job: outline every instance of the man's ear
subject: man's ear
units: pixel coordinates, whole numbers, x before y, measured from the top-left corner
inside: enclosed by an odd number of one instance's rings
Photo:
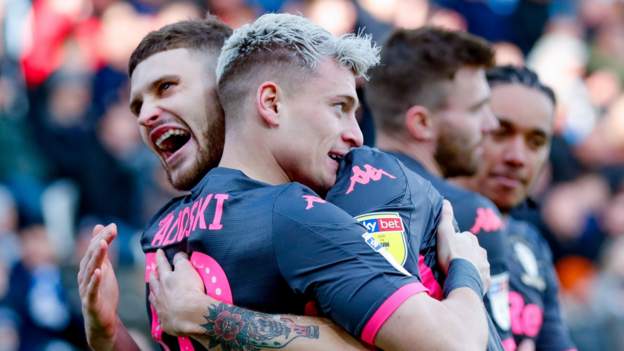
[[[429,141],[433,139],[436,134],[435,131],[435,127],[432,120],[432,116],[430,112],[426,107],[419,105],[413,105],[405,112],[405,124],[406,130],[410,137],[419,141]]]
[[[269,81],[265,81],[258,87],[256,95],[256,107],[259,115],[264,123],[270,127],[279,127],[280,97],[281,96],[279,87],[276,82]]]

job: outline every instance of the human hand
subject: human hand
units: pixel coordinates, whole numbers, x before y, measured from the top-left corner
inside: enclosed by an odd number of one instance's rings
[[[119,288],[113,267],[108,256],[108,248],[117,235],[117,227],[113,222],[105,227],[98,224],[93,228],[91,240],[84,256],[81,260],[77,277],[87,340],[91,348],[99,350],[109,350],[113,348],[117,324],[117,310],[119,298]]]
[[[156,311],[162,330],[168,334],[178,336],[189,336],[195,334],[201,334],[206,331],[200,325],[206,322],[204,316],[207,312],[208,305],[215,300],[205,294],[202,280],[184,252],[178,252],[173,259],[173,271],[163,251],[159,249],[156,253],[157,274],[151,273],[149,281],[150,294],[148,299]]]
[[[451,203],[444,199],[441,221],[438,226],[437,239],[437,245],[438,261],[444,272],[448,272],[449,265],[452,259],[459,258],[465,259],[473,264],[477,269],[486,292],[490,285],[490,266],[487,257],[487,253],[479,244],[475,235],[467,231],[460,233],[455,232],[453,224],[454,217]]]

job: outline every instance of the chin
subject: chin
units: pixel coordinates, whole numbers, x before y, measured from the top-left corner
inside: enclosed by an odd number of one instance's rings
[[[173,172],[169,177],[170,182],[175,189],[182,191],[188,191],[192,189],[201,179],[201,177],[199,177],[188,170],[178,170]]]

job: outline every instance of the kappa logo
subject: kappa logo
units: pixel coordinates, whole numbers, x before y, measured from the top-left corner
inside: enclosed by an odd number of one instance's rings
[[[326,201],[316,196],[310,195],[303,195],[302,197],[306,200],[307,204],[305,209],[308,210],[314,207],[314,203],[326,203]]]
[[[392,179],[396,179],[396,177],[390,174],[384,170],[375,168],[368,164],[364,164],[364,171],[357,165],[352,168],[353,174],[350,179],[350,185],[346,193],[347,195],[353,191],[356,184],[366,185],[371,181],[378,181],[383,177],[381,176],[386,176]]]
[[[476,212],[476,219],[474,224],[470,230],[473,234],[477,234],[482,230],[486,232],[490,232],[503,228],[503,222],[499,216],[490,208],[478,208]]]

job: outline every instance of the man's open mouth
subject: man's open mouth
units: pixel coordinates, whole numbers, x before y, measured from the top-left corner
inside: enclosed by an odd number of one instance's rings
[[[339,153],[333,152],[330,151],[328,154],[329,157],[333,160],[339,163],[341,162],[341,161],[344,157],[344,155]]]
[[[150,137],[158,152],[162,155],[165,160],[182,148],[190,139],[191,135],[188,130],[176,127],[168,126],[161,126],[152,131]]]

